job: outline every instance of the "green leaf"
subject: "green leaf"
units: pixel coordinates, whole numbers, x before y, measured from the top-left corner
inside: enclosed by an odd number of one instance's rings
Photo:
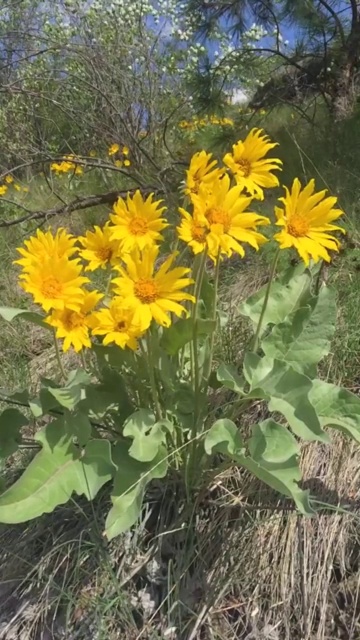
[[[126,422],[123,429],[123,436],[134,438],[129,451],[129,455],[141,462],[149,462],[155,459],[159,451],[161,444],[165,441],[166,437],[162,427],[162,423],[155,423],[155,417],[149,410],[141,409],[132,414]]]
[[[65,415],[65,428],[70,437],[75,437],[80,445],[83,446],[87,443],[91,436],[92,427],[89,419],[87,415],[79,411],[72,413],[67,411]]]
[[[48,387],[48,392],[56,399],[59,404],[69,410],[74,410],[77,404],[87,396],[84,389],[91,381],[91,377],[84,370],[80,369],[72,372],[67,381],[65,386],[60,388]]]
[[[0,496],[0,522],[10,524],[25,522],[46,513],[53,511],[55,507],[66,502],[74,492],[79,495],[84,494],[89,500],[94,498],[99,489],[110,480],[114,470],[110,455],[110,444],[102,441],[93,441],[87,445],[81,458],[81,450],[72,443],[65,429],[63,420],[59,419],[51,423],[35,435],[35,440],[41,443],[42,449],[33,459],[18,481]]]
[[[205,449],[208,454],[218,452],[228,456],[238,464],[246,468],[255,476],[280,493],[293,499],[301,512],[305,514],[311,514],[312,510],[309,504],[308,492],[299,489],[298,482],[302,479],[298,463],[298,445],[292,435],[283,427],[272,420],[268,420],[253,427],[249,446],[250,456],[245,454],[245,449],[238,428],[231,420],[218,420],[210,429],[205,440]]]
[[[217,380],[222,383],[224,387],[232,390],[237,393],[241,395],[245,395],[244,388],[244,379],[239,375],[236,367],[232,365],[226,364],[221,364],[217,371]]]
[[[319,417],[322,427],[330,426],[344,433],[360,444],[360,398],[356,395],[345,389],[318,379],[315,379],[311,390],[309,394],[309,399]]]
[[[28,424],[27,418],[18,410],[14,408],[8,408],[3,411],[0,416],[0,458],[5,458],[13,454],[18,449],[18,445],[21,439],[20,436],[20,431],[22,427]]]
[[[209,455],[215,451],[224,454],[237,454],[243,451],[244,445],[239,430],[233,421],[226,419],[220,419],[215,422],[209,430],[206,436],[204,443],[205,451]]]
[[[323,287],[317,297],[311,299],[306,307],[301,307],[287,317],[285,321],[274,327],[269,335],[262,341],[261,346],[265,354],[270,357],[285,360],[296,370],[303,373],[314,374],[314,366],[330,351],[331,343],[335,331],[336,313],[335,292],[327,287]]]
[[[262,325],[264,331],[268,324],[279,324],[285,320],[288,315],[298,307],[303,305],[309,295],[310,290],[311,276],[309,272],[305,272],[294,277],[286,284],[276,281],[272,283],[268,302]],[[245,316],[250,318],[256,327],[262,310],[267,284],[240,305],[240,312]]]
[[[298,461],[299,448],[294,438],[284,427],[270,419],[252,427],[252,436],[249,442],[250,456],[241,456],[241,463],[258,478],[280,493],[293,499],[300,512],[306,515],[311,515],[313,511],[309,503],[309,492],[301,489],[297,483],[302,479]]]
[[[53,331],[52,327],[47,323],[45,321],[45,317],[37,313],[21,309],[8,307],[0,307],[0,315],[5,321],[12,322],[16,318],[21,318],[32,323],[40,326],[48,330]]]
[[[118,425],[122,425],[125,419],[135,410],[128,396],[123,376],[117,371],[106,366],[101,369],[101,382],[98,384],[90,384],[85,387],[85,398],[79,402],[78,407],[82,412],[90,413],[98,419],[102,419],[110,413],[112,418]]]
[[[267,400],[269,410],[281,413],[287,420],[294,433],[305,440],[314,440],[329,442],[329,438],[322,428],[314,408],[309,399],[309,394],[313,385],[312,381],[304,375],[294,370],[288,363],[267,357],[261,358],[254,354],[247,354],[244,361],[244,374],[250,385],[250,392],[247,397]]]
[[[180,349],[192,340],[194,328],[194,319],[192,318],[181,319],[171,325],[168,329],[164,329],[162,337],[160,341],[160,346],[170,355],[176,355]],[[198,318],[197,321],[197,332],[199,336],[212,334],[216,327],[216,321]]]
[[[131,527],[137,520],[141,512],[142,503],[146,486],[153,478],[163,478],[167,472],[166,449],[161,449],[156,458],[151,462],[143,463],[130,456],[128,444],[124,442],[120,442],[116,446],[113,452],[113,460],[117,467],[117,472],[114,481],[114,487],[111,498],[112,502],[112,506],[106,519],[105,528],[105,535],[110,540]]]

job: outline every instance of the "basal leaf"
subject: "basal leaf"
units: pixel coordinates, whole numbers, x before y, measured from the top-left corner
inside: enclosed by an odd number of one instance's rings
[[[329,443],[329,438],[322,428],[315,410],[309,399],[309,395],[313,384],[311,380],[304,375],[296,371],[286,362],[272,359],[268,357],[261,358],[255,354],[247,354],[244,363],[244,374],[250,385],[250,392],[247,397],[267,400],[270,411],[279,412],[285,417],[294,433],[305,440],[317,440]]]
[[[311,278],[309,271],[293,277],[286,285],[280,282],[274,281],[271,286],[270,294],[266,310],[263,321],[263,331],[268,324],[278,324],[284,321],[286,317],[298,307],[304,305],[304,301],[309,295],[309,289]],[[245,302],[240,305],[240,312],[245,316],[250,318],[256,327],[258,323],[263,305],[266,288],[264,285],[259,291],[248,298]]]
[[[226,364],[221,364],[218,369],[216,373],[218,381],[221,382],[224,387],[242,395],[245,395],[243,387],[244,387],[244,380],[238,373],[237,369],[234,365]]]
[[[47,390],[57,401],[61,406],[69,410],[74,410],[77,404],[86,397],[85,387],[91,383],[91,376],[81,369],[72,371],[64,387],[58,387],[48,386]]]
[[[0,315],[5,321],[11,322],[16,318],[20,318],[27,321],[40,326],[48,330],[53,331],[52,327],[47,323],[45,321],[45,317],[40,314],[22,309],[7,307],[0,307]]]
[[[239,453],[242,451],[244,446],[239,430],[233,421],[226,419],[220,419],[215,422],[209,430],[206,436],[204,443],[205,450],[208,455],[214,452],[217,452],[230,455]]]
[[[345,389],[318,379],[315,379],[311,390],[309,394],[309,398],[320,420],[322,426],[329,426],[341,431],[355,440],[360,444],[360,398],[356,395]]]
[[[161,444],[165,442],[166,436],[161,423],[155,423],[155,418],[151,411],[140,409],[132,414],[125,423],[123,430],[123,436],[134,438],[129,450],[129,455],[137,460],[141,462],[149,462],[155,459],[159,451]]]
[[[3,411],[0,416],[0,458],[5,458],[14,453],[18,449],[18,445],[21,439],[20,435],[20,431],[22,427],[28,424],[28,420],[18,409],[12,408],[8,408]]]
[[[151,462],[145,463],[139,462],[129,455],[129,448],[126,442],[120,442],[116,446],[113,452],[113,460],[117,467],[117,472],[114,481],[114,487],[111,498],[112,502],[112,507],[108,514],[105,525],[105,535],[110,540],[131,527],[136,521],[140,515],[143,498],[146,486],[153,478],[161,478],[165,476],[167,471],[166,453],[166,449],[161,449],[156,459]]]
[[[113,468],[109,452],[109,442],[103,445],[101,441],[88,443],[80,460],[81,450],[74,445],[66,432],[63,419],[59,419],[49,424],[41,431],[36,434],[35,439],[42,444],[42,449],[33,459],[20,478],[0,496],[0,522],[4,523],[13,524],[31,520],[43,514],[53,511],[55,507],[68,501],[72,494],[83,494],[89,499],[93,499],[100,487],[111,478]]]
[[[273,327],[271,333],[260,343],[265,355],[270,357],[285,360],[297,371],[313,375],[317,371],[315,367],[323,357],[329,353],[332,339],[335,331],[336,311],[335,295],[333,290],[324,286],[320,291],[318,296],[311,299],[306,307],[301,307],[294,312],[288,315],[285,321]]]
[[[92,427],[88,416],[80,411],[76,411],[73,413],[66,410],[65,417],[65,428],[67,432],[70,437],[75,437],[80,445],[83,446],[88,442],[91,436]]]

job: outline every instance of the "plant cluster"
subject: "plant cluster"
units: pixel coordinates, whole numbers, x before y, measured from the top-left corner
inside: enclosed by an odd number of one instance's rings
[[[34,322],[53,333],[62,381],[42,379],[40,392],[34,397],[29,391],[1,392],[2,401],[27,406],[27,413],[15,408],[6,409],[0,416],[0,452],[3,458],[13,454],[22,443],[21,432],[28,423],[40,421],[33,440],[37,451],[23,475],[0,496],[0,522],[22,522],[48,512],[77,493],[93,499],[101,487],[112,480],[111,505],[104,527],[109,539],[130,527],[140,514],[147,484],[153,479],[163,479],[169,473],[185,486],[188,500],[224,465],[238,464],[275,490],[293,500],[301,513],[313,514],[315,503],[299,483],[301,476],[299,465],[300,440],[330,442],[325,426],[335,427],[360,443],[360,399],[352,393],[316,378],[318,361],[329,353],[337,311],[333,291],[319,281],[319,266],[341,247],[335,233],[345,231],[336,223],[344,213],[336,207],[336,198],[316,190],[313,179],[303,187],[297,177],[274,209],[274,221],[255,210],[265,198],[267,190],[279,185],[280,159],[268,155],[277,146],[260,130],[254,129],[224,156],[222,165],[204,150],[193,154],[183,186],[184,198],[177,223],[162,201],[138,192],[118,199],[104,227],[95,227],[78,239],[65,230],[38,232],[19,247],[20,285],[41,311],[0,307],[0,315],[9,322],[16,318]],[[239,305],[239,312],[253,323],[254,337],[238,347],[244,355],[243,364],[225,362],[214,368],[214,352],[219,325],[227,322],[219,300],[219,275],[232,255],[244,257],[246,247],[257,250],[267,242],[274,243],[274,257],[268,284]],[[72,348],[82,357],[82,366],[66,376],[58,345],[65,351]],[[276,277],[279,252],[295,250],[302,262]],[[253,402],[267,404],[269,418],[244,428]],[[229,401],[214,411],[213,395],[220,388],[229,390]]]

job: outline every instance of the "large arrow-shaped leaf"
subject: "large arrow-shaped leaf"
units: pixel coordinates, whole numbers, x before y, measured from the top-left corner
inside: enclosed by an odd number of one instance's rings
[[[66,502],[74,492],[79,495],[84,494],[89,500],[94,498],[99,489],[111,478],[115,470],[110,456],[110,443],[103,440],[96,440],[89,442],[84,451],[84,455],[80,459],[80,451],[74,446],[65,430],[63,420],[59,419],[50,424],[43,430],[36,434],[35,439],[42,444],[42,449],[34,458],[18,481],[0,496],[0,522],[13,524],[27,521],[54,510],[55,507]]]
[[[356,395],[345,389],[318,379],[315,379],[308,398],[314,407],[319,418],[322,426],[329,426],[341,431],[355,440],[360,444],[360,398]]]
[[[336,311],[335,295],[333,290],[324,286],[317,297],[310,300],[306,307],[301,307],[287,317],[285,321],[274,327],[271,332],[261,343],[262,349],[267,356],[287,361],[295,370],[303,373],[314,374],[316,370],[314,367],[323,357],[329,353],[332,339],[335,331]]]
[[[49,330],[53,331],[52,327],[47,323],[45,321],[45,317],[37,313],[27,311],[27,310],[9,307],[5,307],[1,306],[0,309],[0,315],[5,321],[11,322],[16,318],[21,318],[32,323],[40,326]]]
[[[161,478],[165,476],[167,471],[166,451],[163,447],[156,458],[152,461],[147,463],[143,463],[136,460],[129,455],[129,448],[128,444],[124,442],[120,442],[116,446],[113,453],[113,459],[118,469],[114,481],[114,487],[111,498],[113,505],[108,514],[105,525],[105,534],[109,540],[130,528],[136,521],[140,515],[146,484],[154,478]]]
[[[301,474],[298,463],[299,447],[294,437],[282,426],[272,420],[267,420],[252,427],[252,436],[249,442],[249,451],[250,455],[246,455],[244,447],[236,425],[229,420],[220,420],[215,423],[209,431],[205,440],[205,448],[207,453],[218,452],[229,455],[235,462],[246,468],[254,475],[269,486],[280,493],[293,499],[299,510],[305,514],[313,513],[309,503],[308,492],[301,489],[298,484],[301,479]]]
[[[322,428],[315,410],[308,397],[313,384],[310,379],[293,369],[288,363],[267,357],[261,358],[255,354],[247,354],[244,361],[244,374],[250,385],[250,392],[247,397],[267,400],[269,410],[281,413],[287,420],[291,428],[296,435],[306,440],[317,440],[329,443],[329,438]]]

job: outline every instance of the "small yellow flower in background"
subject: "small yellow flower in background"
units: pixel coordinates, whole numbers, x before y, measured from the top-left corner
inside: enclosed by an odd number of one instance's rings
[[[78,165],[76,165],[74,171],[75,175],[82,175],[84,173],[83,168],[82,166]]]
[[[131,161],[129,159],[125,159],[123,163],[125,167],[129,167],[131,165]]]
[[[5,182],[8,184],[10,184],[14,182],[14,178],[10,175],[7,175],[5,178]]]
[[[300,180],[295,178],[290,192],[285,186],[286,196],[279,199],[283,204],[285,208],[275,207],[275,212],[277,220],[276,225],[283,227],[281,231],[273,236],[283,250],[293,246],[307,266],[311,257],[317,263],[321,258],[327,262],[331,260],[328,250],[339,251],[340,242],[328,232],[339,231],[345,234],[345,230],[331,223],[344,214],[342,210],[333,208],[337,202],[337,197],[326,197],[326,190],[315,192],[315,182],[313,178],[302,190]]]
[[[121,198],[119,198],[113,207],[114,213],[110,217],[113,224],[112,231],[112,239],[120,242],[120,247],[123,252],[129,252],[136,248],[141,250],[163,239],[161,233],[162,230],[168,226],[167,221],[161,216],[167,207],[161,207],[162,200],[153,201],[154,194],[150,194],[145,201],[138,189],[132,197],[128,194],[126,201]]]
[[[118,263],[120,259],[119,242],[112,237],[113,229],[108,221],[101,229],[99,226],[94,226],[94,231],[87,231],[85,236],[77,238],[83,248],[79,253],[80,257],[88,263],[84,271],[93,271],[100,268],[104,269],[110,265],[113,266]]]
[[[71,345],[77,353],[84,347],[91,348],[90,332],[89,331],[92,316],[90,314],[94,309],[98,303],[103,298],[103,294],[96,291],[86,292],[84,294],[84,299],[78,311],[74,311],[67,308],[60,310],[54,310],[45,321],[56,329],[56,338],[64,340],[63,345],[63,352],[69,351]]]
[[[128,147],[127,146],[123,146],[122,150],[122,154],[125,156],[128,156],[130,152]]]
[[[224,164],[229,167],[233,174],[238,185],[247,190],[249,194],[263,201],[264,195],[263,189],[277,187],[279,183],[278,177],[271,172],[275,170],[280,170],[282,162],[279,158],[265,158],[268,152],[275,147],[278,143],[272,143],[268,136],[264,135],[262,129],[252,129],[244,141],[239,141],[233,145],[232,153],[226,154],[223,159]]]
[[[120,266],[116,267],[121,275],[112,281],[117,295],[123,298],[124,305],[134,309],[134,323],[139,326],[141,331],[146,331],[149,327],[153,318],[161,326],[168,327],[171,323],[170,312],[179,317],[186,313],[186,309],[180,304],[186,300],[195,301],[192,295],[183,290],[194,282],[191,278],[185,277],[191,270],[183,267],[170,268],[177,255],[176,253],[169,256],[155,272],[155,266],[159,253],[159,247],[155,246],[145,248],[142,252],[136,251],[123,257],[125,268]]]
[[[140,325],[134,322],[134,309],[128,308],[124,305],[124,299],[115,297],[111,300],[109,308],[102,309],[98,312],[94,313],[91,319],[92,333],[95,335],[104,336],[103,342],[104,346],[113,343],[123,349],[128,346],[131,350],[136,350],[138,346],[137,339],[142,333]]]
[[[220,177],[224,174],[224,170],[218,167],[216,159],[214,161],[212,154],[205,151],[201,151],[194,154],[191,159],[189,167],[187,171],[186,185],[184,190],[186,194],[191,196],[198,193],[201,184],[210,184],[215,179]]]
[[[242,257],[246,254],[241,243],[245,243],[258,250],[260,245],[264,244],[268,239],[257,231],[257,227],[270,224],[270,219],[247,210],[252,201],[252,197],[246,197],[242,192],[242,187],[238,185],[231,188],[230,176],[226,175],[219,179],[212,182],[210,187],[200,188],[199,193],[193,196],[194,210],[199,217],[203,217],[209,225],[210,231],[207,241],[209,248],[209,252],[212,257],[220,252],[230,257],[234,251]]]
[[[121,168],[123,165],[122,161],[120,160],[115,160],[115,163],[114,163],[117,168]]]
[[[196,215],[193,216],[181,207],[179,210],[183,218],[180,225],[177,228],[179,239],[188,244],[188,245],[192,250],[195,255],[200,253],[207,249],[210,257],[217,259],[216,258],[218,253],[217,250],[215,256],[212,255],[208,242],[210,230],[210,226],[207,220]]]
[[[51,231],[44,232],[38,229],[35,235],[24,241],[25,247],[17,248],[17,252],[23,257],[13,262],[19,264],[25,271],[35,264],[41,263],[45,260],[52,257],[57,258],[67,257],[67,259],[79,251],[75,245],[77,240],[64,229],[60,227],[54,236]]]
[[[0,196],[1,196],[5,195],[8,189],[9,188],[5,185],[0,185]]]
[[[119,144],[115,143],[111,145],[108,150],[108,155],[110,156],[114,155],[118,152],[120,148]]]
[[[23,192],[28,193],[29,191],[29,187],[26,186],[22,188]]]
[[[95,150],[90,150],[89,155],[89,156],[93,158],[96,157],[97,153]]]
[[[260,115],[264,116],[265,115],[266,115],[267,112],[266,109],[262,108],[264,109],[260,109],[260,113],[259,111]]]
[[[13,185],[16,191],[20,192],[21,190],[21,186],[17,184],[15,184]]]
[[[27,272],[20,276],[20,285],[24,291],[32,295],[34,301],[42,307],[46,313],[53,309],[57,309],[62,310],[66,308],[74,311],[79,312],[84,300],[84,291],[82,288],[83,284],[88,283],[88,278],[81,276],[82,268],[78,260],[69,260],[65,257],[49,257],[44,260],[28,267]]]

